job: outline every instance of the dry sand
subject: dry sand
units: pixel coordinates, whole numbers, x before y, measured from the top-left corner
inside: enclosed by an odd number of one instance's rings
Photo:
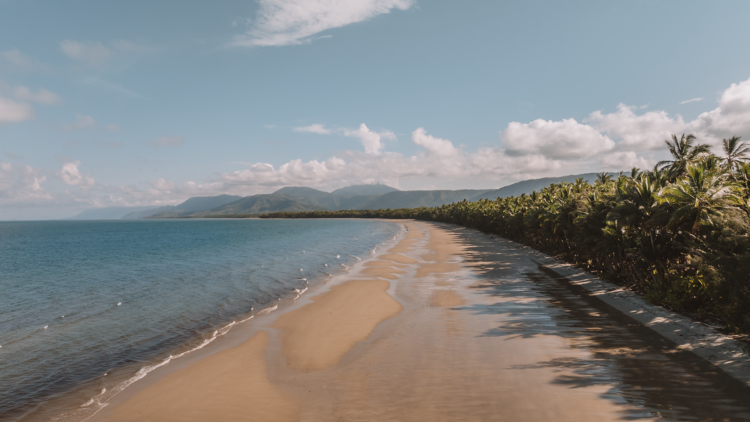
[[[322,370],[333,365],[358,342],[365,340],[372,332],[378,323],[401,312],[401,305],[386,293],[390,283],[383,280],[356,280],[334,287],[329,291],[313,298],[313,303],[281,316],[271,327],[279,330],[283,355],[289,367],[298,371],[307,372]]]
[[[228,349],[198,362],[185,369],[168,375],[115,409],[110,421],[193,421],[197,422],[214,421],[257,421],[282,422],[299,420],[298,402],[269,383],[266,374],[263,355],[268,343],[268,334],[261,330],[241,346]]]
[[[359,266],[344,282],[277,316],[272,314],[256,321],[256,334],[239,346],[221,351],[153,381],[134,394],[113,403],[90,421],[278,421],[600,421],[634,419],[750,420],[750,389],[745,385],[573,285],[546,273],[524,247],[454,226],[417,222],[401,222],[409,228],[406,237],[384,254]]]

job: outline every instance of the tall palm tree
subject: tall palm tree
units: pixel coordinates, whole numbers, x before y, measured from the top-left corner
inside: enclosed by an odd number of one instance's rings
[[[679,177],[685,174],[687,166],[698,160],[703,155],[709,154],[710,150],[709,146],[705,144],[701,144],[695,145],[696,137],[692,134],[685,135],[684,133],[678,141],[676,135],[672,134],[672,141],[665,140],[670,154],[673,160],[665,160],[658,163],[656,167],[660,169],[667,169],[668,174],[671,179],[675,180]]]
[[[724,162],[727,168],[731,171],[738,167],[742,163],[749,159],[748,154],[750,151],[750,147],[746,146],[745,142],[740,142],[741,137],[734,136],[728,139],[723,139],[723,148],[725,155]]]
[[[666,190],[664,194],[665,200],[677,207],[666,228],[674,229],[685,223],[691,223],[690,231],[695,235],[702,225],[713,224],[712,217],[722,215],[726,209],[738,207],[742,201],[738,194],[739,188],[736,183],[728,179],[725,173],[708,170],[698,165],[689,165],[686,169],[686,176]]]

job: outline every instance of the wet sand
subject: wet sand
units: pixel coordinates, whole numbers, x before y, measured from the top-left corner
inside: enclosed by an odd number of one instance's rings
[[[541,267],[522,246],[460,227],[420,222],[401,222],[409,228],[405,238],[385,253],[366,263],[340,284],[322,290],[298,306],[255,320],[250,339],[160,375],[115,401],[89,421],[450,421],[596,421],[641,419],[652,420],[750,420],[750,388],[587,293]]]

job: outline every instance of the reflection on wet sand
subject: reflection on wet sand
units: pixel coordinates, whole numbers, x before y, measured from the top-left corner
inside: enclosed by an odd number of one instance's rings
[[[482,279],[471,288],[490,297],[503,299],[490,304],[477,304],[458,309],[476,314],[495,314],[504,316],[501,324],[481,335],[510,339],[555,336],[571,340],[569,347],[588,350],[590,357],[557,357],[527,365],[515,365],[516,370],[548,368],[573,372],[556,377],[553,383],[573,389],[598,385],[608,387],[601,397],[616,403],[628,404],[622,415],[626,420],[657,417],[669,420],[689,420],[716,421],[750,419],[750,389],[708,362],[687,351],[681,350],[673,343],[588,294],[588,292],[545,267],[528,265],[519,275],[518,247],[509,242],[497,240],[491,248],[474,241],[468,252],[468,262]]]

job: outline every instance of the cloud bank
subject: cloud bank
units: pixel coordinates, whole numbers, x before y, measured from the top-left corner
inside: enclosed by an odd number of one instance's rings
[[[700,142],[711,143],[720,154],[721,138],[737,135],[750,140],[750,79],[729,86],[722,94],[717,106],[689,121],[663,111],[643,111],[638,107],[621,104],[612,112],[594,111],[580,121],[575,119],[549,120],[539,119],[528,122],[511,122],[499,131],[497,140],[471,151],[422,127],[412,130],[409,139],[417,152],[410,154],[389,151],[384,140],[396,140],[396,135],[390,131],[373,131],[364,122],[356,129],[328,128],[320,123],[292,129],[297,132],[349,137],[361,145],[323,159],[308,160],[294,159],[280,165],[258,162],[239,170],[218,173],[200,182],[176,183],[163,176],[140,186],[104,186],[97,183],[92,175],[80,173],[81,161],[65,159],[60,170],[38,169],[4,162],[0,163],[0,205],[37,204],[85,204],[89,206],[123,206],[176,204],[192,196],[205,196],[226,193],[245,195],[271,192],[284,186],[305,186],[328,190],[352,184],[381,182],[395,187],[443,185],[450,182],[465,187],[498,187],[523,179],[576,173],[627,170],[632,167],[649,168],[665,156],[664,140],[672,134],[695,133]],[[173,147],[183,144],[180,137],[163,137],[150,143],[154,146]],[[3,115],[16,120],[26,118],[25,108]],[[64,185],[65,190],[53,189],[53,180]],[[86,123],[85,116],[77,116],[76,123]]]

